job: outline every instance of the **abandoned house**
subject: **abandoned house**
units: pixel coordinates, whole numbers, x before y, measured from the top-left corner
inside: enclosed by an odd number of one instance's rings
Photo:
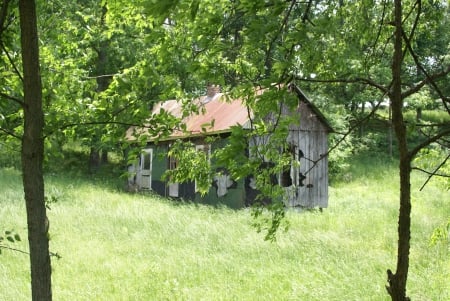
[[[251,126],[248,108],[238,99],[230,100],[223,94],[218,86],[208,86],[207,95],[200,97],[197,101],[202,107],[198,113],[194,113],[183,119],[185,126],[185,131],[175,131],[170,135],[157,141],[148,138],[146,147],[140,152],[140,156],[134,165],[129,166],[129,175],[128,184],[140,190],[151,190],[163,196],[177,198],[214,205],[221,204],[234,208],[239,208],[252,204],[257,194],[251,178],[235,180],[225,173],[218,174],[212,181],[209,192],[202,196],[196,190],[196,182],[178,183],[170,183],[163,180],[163,174],[169,169],[177,168],[178,162],[167,155],[169,149],[176,139],[188,139],[195,144],[196,149],[209,152],[226,144],[231,132],[231,127],[238,125],[249,130]],[[294,159],[300,164],[292,165],[288,173],[288,181],[284,180],[287,175],[279,174],[276,179],[286,191],[286,206],[304,208],[326,208],[328,204],[328,134],[333,131],[326,119],[297,86],[291,84],[288,89],[299,99],[294,111],[288,112],[286,108],[281,109],[283,114],[292,114],[301,121],[289,126],[289,133],[286,139],[288,143],[292,148]],[[153,112],[160,112],[161,109],[177,117],[181,116],[182,109],[179,100],[168,100],[155,105]],[[139,135],[139,129],[131,128],[127,131],[126,138],[131,141]],[[210,145],[204,142],[207,135],[214,135],[221,138],[216,140]],[[204,124],[213,125],[205,131]],[[222,170],[227,170],[225,165]]]

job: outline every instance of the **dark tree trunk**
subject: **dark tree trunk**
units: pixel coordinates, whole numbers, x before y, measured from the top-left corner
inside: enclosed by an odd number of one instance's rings
[[[97,87],[95,92],[100,93],[108,89],[112,76],[107,74],[108,66],[108,58],[107,54],[109,43],[107,40],[102,40],[95,49],[97,53],[96,70],[97,77],[96,78]],[[97,147],[100,140],[101,134],[92,136],[91,144],[89,166],[89,172],[96,172],[102,163],[107,163],[103,154],[108,152]],[[100,21],[100,27],[106,29],[106,20],[107,8],[106,3],[102,7],[102,11]]]
[[[93,147],[90,148],[89,161],[89,172],[91,172],[92,173],[97,171],[100,166],[100,151],[97,149]]]
[[[24,131],[22,143],[22,160],[23,182],[26,204],[30,258],[31,278],[32,300],[46,301],[52,299],[51,284],[51,268],[49,252],[49,243],[47,234],[48,224],[44,199],[43,163],[44,147],[43,131],[44,123],[42,105],[42,92],[39,62],[39,57],[36,10],[35,1],[29,0],[20,0],[19,5],[21,36],[21,43],[23,67],[24,111]]]
[[[401,0],[395,0],[394,21],[395,26],[394,43],[394,53],[392,65],[392,74],[393,78],[391,94],[390,95],[392,106],[392,121],[395,133],[398,143],[398,147],[400,158],[399,168],[400,184],[400,202],[398,226],[398,235],[397,264],[395,274],[388,270],[388,284],[387,289],[393,301],[405,301],[410,299],[406,295],[406,287],[409,265],[410,235],[411,213],[410,175],[411,171],[411,157],[408,151],[406,136],[407,134],[402,112],[403,104],[401,85],[401,69],[403,57],[402,48],[402,5]]]
[[[416,109],[416,121],[419,122],[422,118],[422,109],[423,108],[419,107],[417,108]]]
[[[102,149],[101,160],[101,164],[107,164],[108,162],[108,151],[104,149],[103,151]]]

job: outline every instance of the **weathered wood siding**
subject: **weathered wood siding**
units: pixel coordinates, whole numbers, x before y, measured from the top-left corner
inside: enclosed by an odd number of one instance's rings
[[[324,208],[328,206],[328,158],[325,156],[328,150],[328,130],[319,119],[317,115],[311,110],[307,103],[300,102],[297,112],[299,119],[299,125],[291,125],[288,138],[288,142],[296,146],[303,153],[304,157],[299,158],[300,166],[298,172],[305,177],[302,182],[303,186],[299,186],[288,189],[289,197],[288,205],[291,207],[303,207],[310,208],[317,207]]]

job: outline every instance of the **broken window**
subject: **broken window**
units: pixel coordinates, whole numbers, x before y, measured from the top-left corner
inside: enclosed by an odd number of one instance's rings
[[[297,171],[298,163],[297,165],[298,155],[299,152],[296,152],[296,146],[292,144],[288,144],[288,146],[284,148],[283,153],[289,157],[290,158],[289,163],[289,165],[284,166],[280,175],[280,186],[285,187],[289,187],[293,185],[298,185],[297,178]]]
[[[234,181],[226,168],[218,168],[216,171],[216,176],[215,174],[213,181],[214,179],[213,185],[216,189],[218,198],[219,197],[221,197],[225,196],[230,188],[236,188],[238,184]]]

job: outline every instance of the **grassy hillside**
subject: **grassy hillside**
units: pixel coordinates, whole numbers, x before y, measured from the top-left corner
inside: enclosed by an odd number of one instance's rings
[[[122,193],[107,182],[59,175],[48,175],[46,181],[47,195],[57,199],[48,213],[50,221],[51,251],[62,255],[60,260],[53,259],[53,294],[55,300],[389,300],[385,291],[386,268],[395,269],[397,208],[398,208],[396,163],[385,159],[370,158],[354,158],[350,169],[330,189],[330,207],[322,212],[289,213],[290,230],[280,233],[276,243],[264,242],[262,233],[256,233],[248,210],[235,211],[225,208],[214,208],[165,200],[151,195]],[[447,221],[450,216],[449,192],[431,183],[421,192],[413,188],[413,213],[411,263],[408,291],[413,300],[450,300],[450,258],[448,240],[431,247],[429,241],[433,229]],[[27,250],[25,212],[19,171],[3,168],[0,172],[0,231],[12,229],[21,234],[24,241],[10,245],[22,250]],[[29,276],[27,255],[4,250],[0,256],[0,300],[29,300]],[[414,185],[419,186],[426,178],[414,172]]]

